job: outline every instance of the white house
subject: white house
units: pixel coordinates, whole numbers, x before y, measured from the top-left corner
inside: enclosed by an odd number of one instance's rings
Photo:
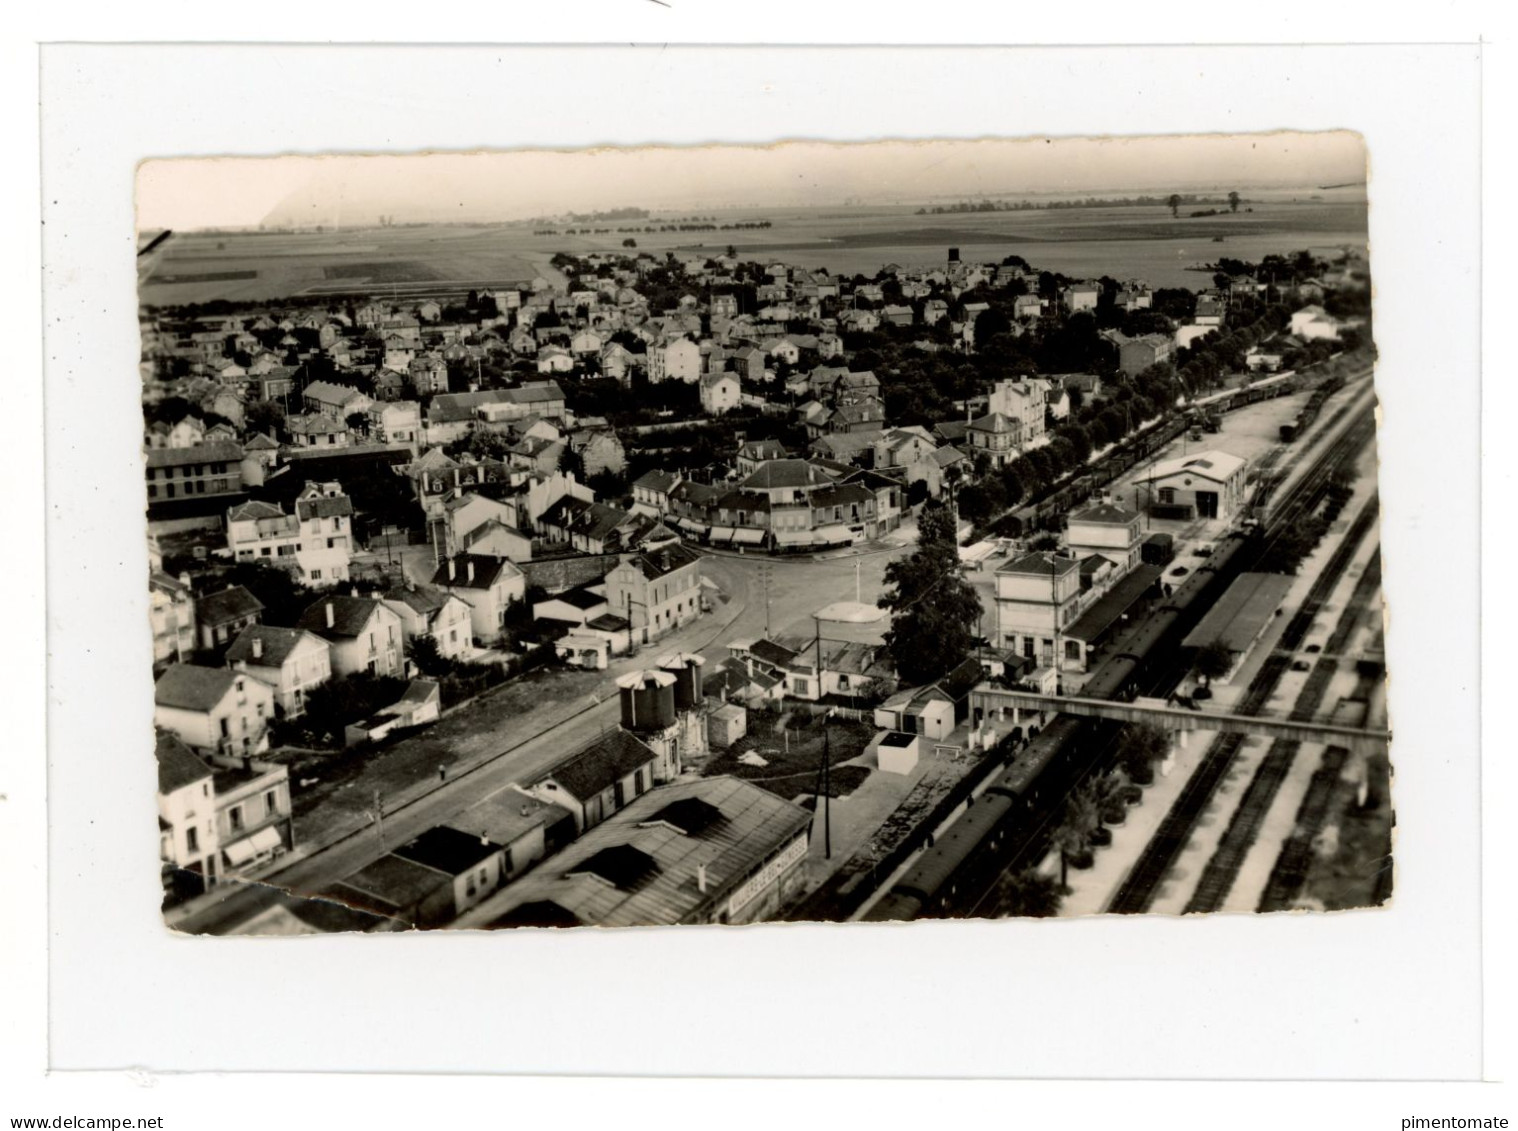
[[[305,584],[321,587],[348,580],[352,549],[352,504],[337,482],[308,484],[295,501],[295,515],[285,515],[277,505],[254,500],[227,511],[227,537],[229,550],[237,561],[262,561],[291,571]]]
[[[661,346],[652,347],[648,352],[648,374],[651,384],[670,379],[676,379],[691,383],[699,380],[701,371],[701,354],[698,344],[687,338],[676,338]]]
[[[740,401],[741,387],[735,375],[727,370],[707,374],[700,378],[700,399],[702,406],[710,415],[719,416],[738,406]]]
[[[274,688],[245,672],[187,664],[171,664],[155,684],[154,723],[200,753],[250,757],[268,749],[268,725],[274,716]]]
[[[509,606],[525,598],[526,580],[522,570],[505,558],[463,552],[450,557],[440,564],[432,579],[432,585],[455,595],[470,608],[472,633],[475,639],[485,643],[493,643],[502,635]]]
[[[248,673],[274,689],[276,710],[285,717],[296,717],[304,713],[309,692],[328,681],[332,674],[330,644],[306,630],[254,624],[243,630],[227,651],[225,661],[228,667]]]
[[[331,645],[332,668],[335,675],[344,676],[366,671],[372,674],[399,677],[404,674],[403,636],[399,618],[377,599],[352,596],[333,595],[315,602],[304,611],[297,626],[319,635]]]
[[[392,589],[383,596],[382,603],[400,619],[407,651],[417,637],[429,637],[434,641],[439,656],[458,661],[468,654],[473,634],[471,623],[472,612],[470,606],[453,594],[428,586],[412,586]]]

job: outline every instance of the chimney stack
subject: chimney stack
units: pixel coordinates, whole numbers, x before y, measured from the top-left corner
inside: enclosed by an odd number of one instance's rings
[[[255,636],[251,642],[252,657],[256,660],[262,658],[263,650],[262,641],[260,637]]]
[[[330,601],[325,604],[326,625],[329,630],[335,627],[335,611],[334,606]]]
[[[698,864],[696,874],[698,891],[704,894],[707,890],[707,873],[705,864]]]
[[[448,575],[450,582],[455,581],[456,579],[456,559],[450,559],[448,565]]]
[[[475,567],[474,562],[471,558],[467,564],[467,579],[470,584],[473,584],[475,577]]]

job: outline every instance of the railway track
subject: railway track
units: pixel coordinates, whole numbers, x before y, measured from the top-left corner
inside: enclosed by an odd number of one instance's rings
[[[1313,860],[1313,846],[1325,823],[1338,793],[1343,770],[1349,758],[1349,751],[1342,747],[1328,747],[1321,764],[1314,774],[1297,814],[1294,831],[1284,844],[1257,908],[1260,912],[1289,908],[1301,893]]]
[[[1220,909],[1232,889],[1244,861],[1302,746],[1295,740],[1277,740],[1261,762],[1184,910],[1186,914],[1211,912]],[[1330,651],[1341,650],[1356,626],[1370,598],[1380,583],[1380,555],[1379,548],[1372,556],[1329,640]],[[1307,721],[1318,712],[1339,663],[1333,658],[1321,658],[1291,713],[1292,720]]]
[[[1148,911],[1164,879],[1188,842],[1247,736],[1229,733],[1215,740],[1107,907],[1109,913],[1136,914]],[[1277,537],[1316,507],[1334,471],[1346,461],[1357,456],[1374,429],[1369,417],[1355,424],[1316,462],[1272,521]],[[1314,583],[1292,623],[1300,622],[1299,636],[1305,634],[1374,519],[1374,503],[1365,508]],[[1266,705],[1290,663],[1290,656],[1277,652],[1268,657],[1254,677],[1238,710],[1242,714],[1256,714]],[[1266,777],[1250,802],[1261,818],[1279,785],[1291,763],[1285,754],[1272,760]],[[1222,895],[1206,895],[1221,901],[1238,867],[1225,862],[1208,882],[1209,893],[1222,887]]]

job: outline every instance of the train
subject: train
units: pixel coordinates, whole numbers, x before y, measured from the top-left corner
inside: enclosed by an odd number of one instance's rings
[[[1095,744],[1086,740],[1100,727],[1114,727],[1061,713],[1026,743],[944,835],[932,840],[896,883],[860,917],[865,921],[894,921],[964,915],[974,910],[990,879],[1004,868],[1007,850],[1050,812],[1042,803],[1046,795],[1061,800],[1086,767],[1079,756]],[[1188,576],[1124,643],[1124,650],[1107,658],[1081,690],[1084,697],[1130,699],[1150,687],[1168,655],[1233,578],[1259,533],[1240,529],[1220,540],[1205,563]]]
[[[1090,767],[1117,725],[1059,714],[995,772],[995,779],[943,836],[931,840],[901,876],[861,917],[868,922],[963,916],[972,912],[1006,866],[1010,847],[1024,843],[1056,814],[1045,798],[1061,799]],[[1271,527],[1289,528],[1296,516],[1295,507],[1310,507],[1318,496],[1299,485],[1290,503],[1282,499],[1271,512],[1270,527],[1257,521],[1230,532],[1216,543],[1211,554],[1122,642],[1123,650],[1106,658],[1082,689],[1083,697],[1130,700],[1140,694],[1164,694],[1174,689],[1174,650],[1237,575],[1260,557]],[[1334,464],[1331,454],[1322,455],[1302,483],[1323,481]],[[1337,376],[1320,387],[1319,404],[1344,384]],[[1343,443],[1344,451],[1359,450],[1354,442]]]
[[[1345,382],[1341,375],[1335,375],[1318,386],[1293,423],[1280,425],[1280,438],[1282,442],[1290,443],[1303,434],[1317,418],[1324,404],[1329,397],[1343,388]]]

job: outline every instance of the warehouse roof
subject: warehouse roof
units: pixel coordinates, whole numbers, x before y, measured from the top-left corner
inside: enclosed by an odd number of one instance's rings
[[[1200,648],[1220,640],[1233,652],[1242,653],[1248,649],[1280,608],[1294,579],[1284,575],[1259,573],[1242,573],[1184,640],[1183,647]]]
[[[769,858],[804,832],[812,819],[808,811],[753,784],[727,775],[671,784],[645,794],[463,917],[458,926],[552,925],[569,922],[608,926],[663,925],[708,918]],[[686,799],[700,800],[721,814],[698,835],[687,835],[659,816]]]

